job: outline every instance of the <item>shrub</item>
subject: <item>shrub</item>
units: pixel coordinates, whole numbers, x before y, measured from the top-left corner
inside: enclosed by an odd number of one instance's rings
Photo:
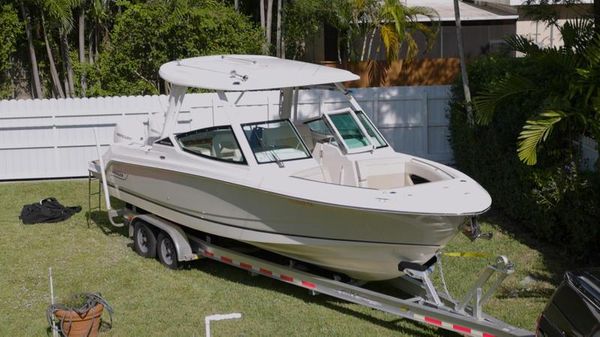
[[[164,83],[159,77],[158,70],[163,63],[177,59],[204,55],[237,53],[242,54],[253,54],[260,53],[263,40],[261,31],[246,17],[237,12],[232,8],[214,0],[198,1],[152,1],[136,4],[127,4],[127,9],[116,17],[110,44],[101,54],[98,69],[88,69],[90,85],[90,95],[129,95],[154,94],[165,92]]]
[[[493,207],[518,225],[535,234],[538,238],[556,245],[580,262],[589,261],[598,255],[597,244],[600,240],[600,231],[597,224],[600,213],[600,182],[597,173],[582,173],[576,164],[578,160],[578,149],[571,140],[568,129],[557,129],[551,138],[543,145],[553,151],[541,151],[537,166],[528,166],[520,162],[517,153],[517,138],[526,120],[537,112],[534,108],[540,105],[540,97],[521,97],[502,104],[488,126],[469,126],[467,122],[461,82],[456,82],[452,88],[452,98],[449,106],[450,116],[450,142],[454,152],[456,164],[461,170],[470,175],[489,191],[493,199]],[[526,59],[491,56],[477,59],[469,65],[470,88],[474,96],[511,74],[524,76],[543,86],[553,74],[549,71],[541,72]]]

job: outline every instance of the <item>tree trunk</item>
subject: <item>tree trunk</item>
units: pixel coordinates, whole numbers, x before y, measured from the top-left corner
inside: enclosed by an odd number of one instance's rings
[[[282,25],[283,1],[281,0],[277,0],[277,11],[276,32],[276,56],[278,57],[282,57]]]
[[[362,45],[361,54],[359,60],[360,61],[364,61],[366,53],[366,49],[368,42],[368,35],[365,31],[365,34],[363,34],[363,38]]]
[[[341,52],[340,35],[339,30],[337,33],[336,45],[337,49],[337,53],[338,63],[340,64],[342,63]]]
[[[266,28],[265,7],[265,0],[259,0],[260,6],[260,15],[261,27],[263,31],[263,37],[265,37],[265,39],[263,43],[263,54],[268,54],[268,45],[266,41]]]
[[[266,23],[265,16],[265,10],[264,1],[266,0],[259,0],[260,19],[261,25],[261,27],[264,31],[265,27],[265,21]]]
[[[366,60],[370,60],[373,48],[373,42],[375,38],[375,35],[377,31],[377,30],[376,26],[372,31],[371,34],[368,48],[367,53]]]
[[[65,70],[65,92],[68,97],[73,97],[74,95],[73,69],[69,55],[69,50],[70,50],[68,42],[67,33],[62,29],[59,30],[62,54],[63,63]]]
[[[79,62],[82,64],[86,63],[85,52],[85,11],[83,6],[83,2],[82,2],[79,13],[78,24]],[[83,71],[81,75],[80,83],[81,87],[81,95],[85,97],[86,95],[87,84],[85,71]]]
[[[84,63],[86,62],[85,55],[85,12],[83,7],[81,7],[79,12],[78,21],[78,37],[79,57],[79,61],[80,63]]]
[[[32,84],[33,88],[32,93],[32,98],[44,98],[41,86],[41,83],[36,55],[35,50],[33,43],[33,39],[31,29],[29,14],[22,0],[20,3],[23,19],[25,22],[25,27],[29,53],[31,65],[32,77]]]
[[[474,121],[472,107],[471,96],[466,67],[465,61],[463,41],[462,40],[462,34],[459,4],[458,0],[454,0],[454,6],[456,27],[457,43],[461,69],[461,74],[463,85],[464,94],[467,113],[467,120],[470,125],[474,125]]]
[[[94,36],[94,63],[97,63],[99,59],[99,34],[97,29]]]
[[[94,64],[93,42],[93,40],[94,34],[92,29],[91,28],[88,37],[88,56],[89,62],[90,64]]]
[[[51,77],[52,88],[54,93],[56,97],[62,98],[66,97],[61,85],[60,80],[53,55],[52,49],[49,41],[47,32],[46,27],[45,18],[43,12],[41,13],[42,27],[42,32],[46,49],[47,55],[49,61],[49,65]]]
[[[272,38],[272,16],[273,0],[267,0],[267,4],[266,23],[266,39],[268,48],[270,49]]]
[[[239,11],[239,0],[234,0],[234,9],[237,11]]]
[[[600,34],[600,0],[594,0],[594,11],[593,9],[594,15],[594,25],[596,34]]]

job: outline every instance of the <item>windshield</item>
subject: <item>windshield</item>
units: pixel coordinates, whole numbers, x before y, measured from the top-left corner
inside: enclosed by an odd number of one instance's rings
[[[347,109],[345,112],[328,114],[329,118],[345,145],[349,149],[355,149],[365,147],[371,145],[380,148],[388,146],[382,135],[379,132],[363,111],[355,111],[358,120],[366,132],[366,134],[361,131],[356,119],[355,120]],[[312,120],[305,122],[311,132],[313,142],[328,142],[337,145],[334,131],[326,121],[324,117]]]
[[[349,112],[342,113],[334,114],[329,115],[331,121],[348,147],[348,149],[353,149],[360,148],[371,145],[371,144],[365,135],[362,133],[358,124]]]
[[[287,120],[281,120],[277,121],[268,121],[241,125],[250,146],[258,163],[268,163],[291,160],[310,158],[310,154],[291,123]]]
[[[381,135],[365,114],[362,110],[355,113],[366,130],[369,136],[372,143],[378,148],[387,146],[387,144]]]

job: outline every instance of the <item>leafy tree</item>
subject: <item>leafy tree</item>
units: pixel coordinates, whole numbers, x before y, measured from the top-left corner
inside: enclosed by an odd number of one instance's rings
[[[531,65],[531,74],[526,76],[508,71],[506,77],[474,99],[477,121],[482,124],[488,124],[496,111],[501,109],[507,101],[526,96],[540,97],[540,103],[533,109],[518,138],[518,154],[520,159],[528,165],[535,165],[538,160],[537,155],[538,149],[542,143],[548,140],[554,129],[561,128],[562,142],[570,143],[586,133],[596,139],[600,140],[600,35],[593,35],[594,24],[589,20],[578,20],[565,23],[560,29],[565,46],[541,48],[525,38],[517,36],[508,40],[509,45],[515,50],[524,54],[525,61]]]
[[[285,9],[284,17],[285,35],[284,39],[288,50],[286,54],[291,56],[291,58],[296,59],[302,56],[305,52],[306,45],[310,39],[314,37],[324,24],[334,27],[341,33],[348,33],[348,29],[351,21],[351,13],[350,9],[351,1],[345,0],[298,0],[290,3]],[[338,58],[341,53],[340,48],[343,40],[346,36],[338,35]]]
[[[90,95],[126,95],[155,94],[167,91],[157,72],[161,64],[176,59],[194,56],[224,53],[260,53],[263,42],[262,32],[247,19],[233,9],[215,1],[152,1],[136,4],[127,4],[124,11],[116,18],[110,46],[102,52],[95,73],[90,71],[88,81]]]
[[[19,38],[22,33],[22,24],[19,20],[17,12],[13,6],[9,4],[0,6],[0,28],[0,99],[10,97],[12,94],[12,87],[10,71],[12,70],[13,60]]]

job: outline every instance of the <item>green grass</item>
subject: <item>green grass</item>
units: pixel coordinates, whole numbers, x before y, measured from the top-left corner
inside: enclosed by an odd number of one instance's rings
[[[101,335],[106,336],[204,336],[204,317],[209,314],[242,312],[242,320],[215,322],[212,329],[214,336],[439,336],[457,336],[373,310],[325,296],[311,296],[305,290],[263,277],[252,277],[247,272],[208,260],[195,261],[188,269],[174,271],[166,269],[155,260],[143,259],[134,253],[124,230],[111,228],[104,216],[97,216],[89,227],[86,221],[87,201],[87,180],[11,183],[0,184],[0,316],[3,322],[0,326],[0,336],[47,336],[45,310],[49,303],[48,268],[53,267],[55,290],[58,299],[79,292],[101,292],[115,309],[113,329]],[[480,240],[472,243],[459,234],[445,251],[478,251],[494,255],[505,254],[515,262],[517,271],[507,279],[498,293],[485,308],[486,312],[519,327],[533,330],[536,319],[560,278],[563,260],[548,253],[543,254],[525,244],[536,241],[516,231],[519,240],[487,222],[483,229],[495,233],[491,241]],[[63,223],[24,225],[17,219],[22,206],[53,195],[65,205],[82,205],[83,211]],[[476,258],[444,257],[443,264],[450,291],[462,295],[489,259]],[[536,280],[528,284],[520,283],[528,274]]]

